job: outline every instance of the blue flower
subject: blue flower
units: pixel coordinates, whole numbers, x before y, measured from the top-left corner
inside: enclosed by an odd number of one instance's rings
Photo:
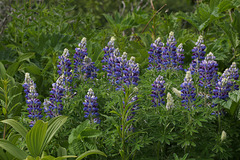
[[[161,70],[162,66],[161,68],[162,62],[162,48],[164,45],[164,43],[162,43],[160,37],[158,38],[154,41],[155,42],[151,44],[151,48],[149,52],[148,51],[149,57],[149,65],[148,69],[151,69],[156,68],[157,70]]]
[[[80,79],[81,79],[81,70],[83,61],[85,56],[89,56],[88,55],[86,46],[87,44],[85,36],[81,41],[82,42],[78,44],[79,48],[75,48],[76,52],[73,57],[74,61],[74,70],[75,76],[73,77]]]
[[[199,72],[199,85],[204,88],[205,95],[210,94],[211,96],[212,90],[214,88],[217,81],[218,76],[217,73],[218,69],[217,67],[218,65],[216,61],[214,61],[215,57],[211,52],[206,56],[206,57],[200,64],[198,72]]]
[[[82,64],[81,72],[84,73],[83,78],[86,79],[90,78],[93,79],[97,77],[97,73],[98,69],[93,65],[96,63],[92,62],[91,58],[90,58],[87,56],[85,56],[83,61]]]
[[[33,127],[35,123],[37,120],[42,118],[43,117],[42,114],[41,101],[36,97],[38,97],[38,93],[36,91],[36,85],[32,79],[30,77],[29,73],[26,73],[25,76],[25,81],[23,85],[24,89],[24,91],[26,94],[26,103],[28,104],[28,108],[27,109],[29,114],[28,117],[33,120],[30,123],[30,127]]]
[[[202,59],[203,61],[205,57],[204,57],[206,52],[205,51],[206,47],[205,44],[202,43],[204,43],[203,36],[199,36],[199,37],[196,43],[194,44],[196,45],[192,50],[193,54],[192,59],[193,59],[190,65],[190,68],[187,69],[192,72],[190,73],[193,74],[196,72],[198,72],[199,66],[202,61]]]
[[[72,73],[71,68],[72,70],[71,64],[72,64],[69,58],[68,59],[69,55],[69,51],[68,49],[64,49],[64,51],[62,55],[63,56],[59,56],[59,61],[60,59],[58,66],[57,64],[58,69],[58,73],[60,77],[63,73],[64,77],[63,81],[65,82],[65,84],[66,86],[69,81],[71,84],[72,80]]]
[[[165,95],[165,85],[164,87],[165,81],[164,82],[163,77],[159,75],[156,79],[152,85],[152,94],[149,96],[153,97],[153,101],[152,99],[153,105],[154,107],[159,106],[161,106],[161,104],[165,104],[164,98],[163,98]]]
[[[191,72],[189,71],[188,70],[184,79],[184,81],[181,85],[182,91],[181,89],[182,104],[185,108],[189,108],[189,109],[193,107],[194,107],[194,106],[193,102],[197,99],[195,98],[196,96],[196,90],[193,84],[192,78],[191,76]]]
[[[61,115],[61,111],[63,110],[63,102],[62,100],[64,96],[64,94],[66,90],[64,86],[64,74],[57,79],[56,83],[53,83],[52,86],[52,90],[50,92],[51,94],[49,100],[45,100],[44,105],[44,107],[45,113],[48,115],[46,116],[51,118],[54,117]]]
[[[99,109],[97,108],[98,104],[97,102],[97,98],[94,94],[93,90],[90,88],[88,91],[86,96],[85,97],[85,101],[83,103],[84,107],[83,109],[85,112],[85,116],[83,116],[87,119],[89,119],[94,123],[100,123],[99,115],[98,111]]]

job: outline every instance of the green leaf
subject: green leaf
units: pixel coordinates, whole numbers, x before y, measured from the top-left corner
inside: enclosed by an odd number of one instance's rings
[[[15,62],[17,63],[14,63],[8,67],[7,72],[8,75],[13,76],[14,76],[18,69],[20,64],[20,62]]]
[[[42,152],[42,147],[44,143],[45,139],[46,131],[47,133],[48,123],[46,122],[41,121],[43,120],[38,120],[34,125],[32,129],[27,133],[26,139],[26,143],[30,152],[32,156],[37,157],[37,156],[41,156]]]
[[[1,77],[5,79],[6,77],[6,70],[3,64],[2,63],[1,61],[0,64],[0,73]]]
[[[69,158],[76,158],[77,156],[72,155],[68,155],[66,156],[58,157],[53,160],[63,160]]]
[[[86,138],[90,138],[99,137],[97,136],[101,135],[101,131],[94,129],[90,128],[86,128],[86,129],[82,131],[81,136],[83,138],[88,137]]]
[[[22,160],[23,160],[24,158],[25,160],[28,155],[27,153],[21,150],[14,145],[8,141],[6,140],[0,139],[0,147],[2,148],[8,152],[15,157]]]
[[[25,60],[29,61],[29,59],[33,57],[35,54],[36,53],[26,53],[18,57],[17,62],[21,62]]]
[[[11,119],[7,119],[0,122],[5,123],[11,126],[25,139],[26,139],[27,131],[27,130],[21,123],[16,121],[17,120]]]
[[[92,150],[88,151],[80,155],[76,160],[80,160],[88,156],[88,155],[97,154],[107,157],[108,156],[104,153],[98,150]]]
[[[45,139],[41,148],[41,152],[43,152],[48,144],[56,133],[67,120],[67,117],[65,116],[60,116],[56,117],[52,119],[49,121],[47,130]]]

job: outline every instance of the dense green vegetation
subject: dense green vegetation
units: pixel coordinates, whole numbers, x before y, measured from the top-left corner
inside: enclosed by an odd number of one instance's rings
[[[118,0],[114,1],[104,0],[100,1],[60,0],[45,1],[41,0],[7,1],[0,1],[0,117],[0,159],[4,160],[21,159],[35,160],[70,159],[140,159],[145,160],[164,159],[239,159],[240,143],[240,96],[238,74],[240,66],[240,0],[234,0],[179,1],[171,0],[158,1],[148,0]]]

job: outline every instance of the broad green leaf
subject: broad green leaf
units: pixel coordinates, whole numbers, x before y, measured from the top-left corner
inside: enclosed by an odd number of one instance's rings
[[[58,157],[53,160],[63,160],[69,158],[76,158],[77,156],[72,155],[68,155],[66,156]]]
[[[0,139],[0,147],[2,148],[8,152],[15,157],[21,160],[25,159],[28,155],[27,153],[21,150],[14,145],[8,141],[6,140]]]
[[[43,122],[42,120],[38,120],[34,125],[32,129],[27,133],[26,140],[27,145],[30,152],[33,157],[41,156],[43,150],[42,149],[43,144],[44,144],[46,132],[47,132],[48,124],[47,122]]]
[[[4,149],[0,148],[0,159],[3,160],[9,160],[6,154],[3,150]]]
[[[8,75],[13,76],[14,76],[18,69],[20,64],[20,62],[16,62],[14,63],[8,67],[7,72]]]
[[[6,77],[6,70],[3,64],[2,63],[1,61],[0,64],[0,78],[1,78],[5,79]]]
[[[11,126],[25,139],[26,139],[27,131],[27,129],[20,123],[13,119],[7,119],[2,121],[0,121],[7,124]]]
[[[76,160],[81,160],[89,155],[96,154],[98,154],[106,157],[108,156],[104,153],[98,150],[92,150],[88,151],[80,155]]]
[[[44,140],[43,145],[41,147],[41,152],[43,152],[48,144],[56,133],[67,120],[67,117],[65,116],[59,116],[57,117],[56,117],[52,119],[47,123],[49,123],[48,126],[45,139]]]

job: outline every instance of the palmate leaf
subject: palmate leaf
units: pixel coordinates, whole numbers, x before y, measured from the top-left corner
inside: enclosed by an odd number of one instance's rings
[[[13,144],[6,140],[0,139],[0,147],[4,149],[12,155],[17,158],[21,160],[26,159],[26,158],[28,155],[27,153],[18,148]]]

